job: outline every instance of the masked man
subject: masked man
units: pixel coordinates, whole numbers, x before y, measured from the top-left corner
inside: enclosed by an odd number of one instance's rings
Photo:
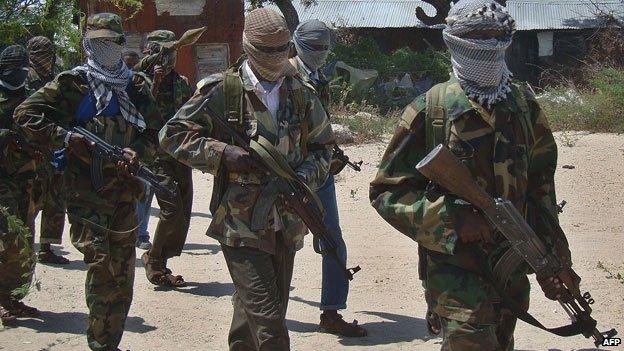
[[[86,64],[60,74],[52,81],[32,95],[17,108],[14,116],[16,123],[22,127],[27,138],[34,143],[53,149],[66,148],[67,164],[64,174],[68,196],[67,212],[71,226],[70,233],[73,244],[83,255],[88,266],[86,284],[86,300],[89,311],[87,334],[88,347],[92,350],[116,350],[122,336],[127,315],[132,300],[135,264],[136,216],[136,202],[143,192],[142,183],[128,173],[127,166],[140,158],[145,161],[151,161],[157,149],[157,131],[163,124],[151,93],[149,83],[144,75],[130,71],[121,60],[125,41],[121,18],[112,12],[91,15],[87,20],[83,46],[88,59]],[[90,149],[94,147],[82,135],[71,131],[73,126],[81,126],[102,138],[109,143],[123,148],[126,161],[116,164],[92,159]]]
[[[54,168],[50,162],[40,162],[37,168],[37,178],[34,186],[35,216],[41,211],[40,249],[38,255],[39,262],[54,264],[68,264],[69,260],[53,252],[50,244],[61,244],[65,218],[65,193],[62,172]],[[36,91],[54,79],[54,65],[56,61],[55,45],[47,38],[42,36],[37,36],[30,39],[27,46],[30,65],[27,82],[27,88],[31,94]],[[50,153],[46,159],[52,159],[54,154]],[[34,233],[34,220],[30,224]]]
[[[333,38],[333,33],[324,23],[318,20],[310,20],[300,24],[295,31],[293,37],[297,56],[290,60],[291,64],[295,67],[304,81],[313,86],[317,95],[320,99],[327,111],[330,103],[330,96],[329,83],[320,68],[325,64]],[[324,331],[350,337],[360,337],[366,335],[366,330],[357,325],[357,321],[348,324],[337,311],[346,308],[349,286],[349,282],[336,262],[330,256],[324,255],[322,265],[322,284],[320,309],[323,311],[320,317],[320,328]],[[335,243],[338,255],[346,266],[347,256],[347,250],[340,227],[334,180],[334,176],[346,166],[338,159],[333,159],[330,175],[325,183],[318,189],[317,194],[322,203],[325,210],[324,222]]]
[[[14,110],[27,96],[25,84],[28,73],[28,57],[25,49],[17,44],[6,48],[0,55],[0,318],[4,325],[20,317],[35,317],[39,314],[37,309],[27,306],[20,301],[26,294],[30,285],[35,265],[33,246],[33,234],[27,226],[33,217],[33,182],[36,176],[34,156],[25,143],[18,143],[19,128],[14,125],[12,117]]]
[[[214,217],[206,233],[220,242],[236,291],[233,298],[234,312],[229,337],[229,350],[288,350],[290,344],[285,318],[296,250],[302,247],[303,238],[307,231],[305,225],[279,197],[271,203],[268,196],[261,196],[263,189],[271,185],[270,179],[256,168],[249,154],[242,148],[232,143],[232,139],[217,126],[216,118],[199,108],[205,102],[244,138],[257,140],[282,158],[287,167],[312,188],[316,189],[325,182],[329,165],[330,155],[328,145],[333,137],[330,125],[320,102],[303,82],[290,76],[294,72],[288,61],[291,36],[283,17],[272,10],[263,8],[254,10],[247,15],[243,34],[243,47],[247,57],[226,72],[222,82],[201,87],[195,95],[160,132],[161,146],[176,158],[192,167],[216,175],[211,210]],[[253,213],[265,209],[269,212],[260,230],[251,230]]]
[[[155,166],[155,171],[163,184],[172,185],[177,184],[178,192],[177,196],[173,201],[157,198],[160,208],[160,219],[154,235],[152,248],[142,256],[149,281],[156,285],[180,287],[186,283],[180,275],[174,276],[167,266],[167,260],[175,256],[180,256],[187,236],[190,222],[193,198],[192,169],[188,166],[176,160],[165,152],[159,152]],[[176,112],[191,97],[193,93],[187,79],[175,71],[176,51],[163,51],[163,45],[175,41],[175,33],[165,30],[157,30],[147,35],[147,55],[139,65],[142,71],[153,78],[152,92],[157,102],[162,116],[166,119],[172,118]],[[144,215],[142,223],[146,232],[149,217],[148,212],[152,196],[144,204]]]
[[[493,196],[510,200],[520,212],[527,214],[527,220],[563,262],[571,262],[567,242],[550,224],[549,217],[556,222],[557,211],[554,180],[557,158],[557,148],[545,116],[535,98],[526,88],[511,82],[511,75],[505,63],[505,51],[511,43],[515,27],[514,21],[501,5],[480,0],[461,0],[450,9],[443,35],[451,55],[453,74],[448,82],[436,85],[426,94],[419,97],[407,107],[381,162],[379,172],[371,184],[370,197],[372,204],[383,218],[404,234],[417,241],[422,248],[419,267],[431,313],[438,318],[443,338],[442,350],[481,351],[513,350],[513,335],[517,318],[500,301],[491,281],[485,278],[475,256],[475,245],[487,254],[490,262],[497,262],[509,244],[500,233],[494,232],[492,226],[475,207],[431,184],[414,167],[438,143],[445,144],[469,168],[477,183]],[[525,265],[509,274],[506,292],[524,308],[528,308],[530,288]],[[554,299],[564,292],[557,278],[537,276],[538,280],[547,297]]]

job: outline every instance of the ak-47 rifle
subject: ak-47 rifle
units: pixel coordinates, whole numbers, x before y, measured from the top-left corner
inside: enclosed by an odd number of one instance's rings
[[[500,261],[505,261],[502,266],[517,267],[523,260],[539,275],[547,277],[553,276],[560,279],[568,293],[558,301],[573,321],[570,325],[557,328],[547,328],[529,314],[518,307],[499,285],[505,277],[495,276],[485,262],[479,262],[484,274],[491,280],[502,300],[521,320],[557,335],[568,336],[582,334],[587,338],[594,337],[596,347],[602,345],[605,339],[611,338],[618,333],[614,328],[606,332],[601,332],[596,329],[597,321],[591,317],[592,310],[590,306],[594,301],[588,291],[581,295],[578,285],[574,280],[572,268],[548,250],[546,246],[509,200],[493,198],[474,181],[470,172],[445,146],[439,145],[417,164],[416,169],[423,175],[449,192],[467,201],[481,210],[498,231],[510,242],[511,247]]]
[[[96,135],[82,127],[74,127],[73,131],[82,135],[85,139],[94,144],[94,148],[91,152],[91,174],[93,186],[96,190],[100,189],[103,184],[102,164],[104,161],[113,163],[120,162],[126,162],[122,148],[108,143]],[[156,195],[161,198],[171,201],[177,196],[177,186],[174,185],[170,187],[162,185],[158,180],[156,176],[153,172],[140,162],[128,165],[130,173],[141,180],[147,183],[153,188]]]
[[[238,146],[248,152],[256,167],[267,176],[268,180],[262,194],[258,197],[270,204],[279,197],[301,218],[315,238],[319,239],[323,247],[322,251],[316,251],[322,255],[329,254],[337,263],[348,280],[352,280],[355,273],[362,269],[358,266],[348,269],[338,256],[336,249],[336,244],[332,237],[326,235],[328,231],[323,220],[323,210],[315,194],[294,173],[281,154],[275,154],[260,136],[258,141],[253,139],[247,140],[242,136],[219,114],[209,106],[210,98],[207,98],[193,114],[201,112],[205,110],[219,130],[227,135]],[[266,223],[268,215],[265,211],[262,215],[253,214],[250,226],[252,230],[266,229]],[[269,209],[273,206],[264,206],[265,209]]]
[[[332,158],[340,160],[342,165],[340,168],[335,171],[336,174],[340,172],[346,166],[348,166],[354,170],[358,172],[360,172],[363,161],[355,162],[350,161],[349,157],[345,155],[344,151],[336,144],[334,144]]]

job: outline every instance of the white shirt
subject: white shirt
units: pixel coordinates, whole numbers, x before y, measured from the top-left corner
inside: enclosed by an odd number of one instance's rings
[[[249,65],[247,60],[244,65],[244,69],[251,82],[254,87],[254,91],[263,104],[266,106],[272,117],[276,120],[280,102],[280,98],[279,94],[280,88],[284,81],[284,77],[281,77],[270,91],[265,90],[265,89],[260,82]]]
[[[266,91],[250,67],[248,61],[246,61],[243,68],[254,87],[254,92],[266,107],[277,124],[277,115],[279,108],[280,98],[279,94],[280,88],[285,78],[283,77],[279,79],[270,91]],[[274,229],[276,232],[283,229],[283,224],[278,212],[276,206],[273,206],[274,225]]]

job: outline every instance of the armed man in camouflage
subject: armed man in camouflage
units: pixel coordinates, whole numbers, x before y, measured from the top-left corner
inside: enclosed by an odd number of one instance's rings
[[[53,252],[50,244],[61,244],[65,220],[65,212],[66,208],[64,184],[61,170],[54,168],[51,162],[42,162],[37,164],[37,178],[34,185],[35,218],[41,210],[40,246],[38,257],[39,262],[54,264],[68,264],[69,260]],[[27,82],[27,89],[33,93],[55,78],[56,49],[53,43],[47,38],[43,36],[37,36],[30,39],[27,46],[30,66]],[[53,159],[53,153],[49,152],[46,159]],[[34,218],[30,225],[34,233]]]
[[[288,61],[291,36],[283,17],[270,9],[255,9],[246,16],[243,38],[243,47],[247,56],[226,72],[223,79],[216,84],[203,86],[160,131],[161,146],[174,157],[192,167],[215,175],[215,184],[211,206],[213,219],[206,234],[219,241],[236,290],[233,300],[234,312],[229,337],[229,350],[289,350],[290,344],[285,318],[293,269],[295,252],[303,246],[303,238],[307,231],[304,223],[278,198],[273,204],[259,194],[272,183],[255,166],[249,154],[241,147],[231,144],[231,138],[216,125],[215,118],[200,108],[205,102],[246,139],[266,140],[304,182],[315,190],[326,181],[331,152],[328,147],[333,138],[330,124],[319,100],[303,82],[291,75],[295,73]],[[253,212],[266,209],[269,213],[264,230],[251,230]]]
[[[121,58],[125,40],[120,16],[110,13],[101,13],[89,16],[82,44],[88,58],[86,64],[60,74],[52,81],[32,95],[16,109],[14,119],[22,128],[26,137],[32,142],[55,150],[66,146],[67,165],[64,172],[68,201],[67,211],[71,227],[70,232],[72,243],[83,255],[88,267],[86,281],[86,300],[89,311],[87,338],[89,349],[98,351],[116,350],[123,333],[125,321],[132,301],[135,263],[136,217],[136,202],[144,190],[142,183],[127,172],[127,165],[140,159],[150,161],[157,150],[157,131],[163,125],[146,76],[127,69]],[[89,150],[94,147],[82,135],[71,131],[73,126],[82,126],[112,144],[123,148],[126,161],[116,164],[95,162]],[[102,175],[92,174],[92,169]]]
[[[479,248],[486,252],[493,265],[509,245],[502,235],[493,231],[492,226],[476,208],[429,182],[414,167],[436,144],[443,143],[470,169],[477,183],[493,196],[508,199],[513,203],[562,260],[570,262],[567,240],[546,224],[545,216],[557,217],[554,178],[557,160],[557,147],[545,116],[535,98],[525,87],[511,82],[511,76],[505,62],[505,49],[510,45],[515,27],[514,21],[501,5],[480,0],[461,0],[450,9],[443,35],[451,54],[453,73],[449,81],[435,86],[427,93],[419,97],[407,107],[380,164],[378,174],[371,184],[370,198],[378,213],[396,229],[419,243],[420,270],[429,307],[428,320],[431,332],[443,334],[442,350],[481,351],[513,350],[513,335],[517,318],[501,302],[493,287],[493,282],[486,279],[474,255],[475,249]],[[527,278],[528,268],[523,267],[511,273],[505,288],[508,294],[524,308],[528,308],[530,284]],[[538,280],[547,297],[554,300],[564,291],[557,278],[537,276]]]
[[[28,145],[18,142],[20,133],[12,118],[14,110],[27,96],[25,85],[28,72],[28,58],[26,50],[22,46],[12,45],[3,50],[0,56],[0,248],[0,318],[4,324],[12,321],[19,317],[35,317],[39,314],[37,309],[27,306],[20,301],[28,290],[34,270],[33,234],[27,226],[33,216],[33,182],[36,176],[35,169],[35,155],[28,149]]]
[[[172,286],[177,287],[186,285],[181,275],[174,276],[167,266],[167,260],[181,254],[189,228],[193,198],[192,169],[188,166],[178,161],[163,151],[158,154],[154,169],[163,184],[177,184],[178,192],[175,200],[171,202],[157,197],[160,208],[160,219],[154,235],[152,248],[143,254],[142,259],[144,263],[148,280],[156,285]],[[146,74],[152,77],[153,83],[152,92],[157,102],[162,116],[167,120],[173,117],[178,109],[194,94],[187,79],[174,70],[176,59],[176,51],[163,51],[163,45],[175,41],[175,33],[165,30],[157,30],[147,35],[147,55],[139,64],[140,69]],[[145,202],[144,224],[146,229],[149,216],[148,212],[152,197]]]
[[[332,30],[319,20],[309,20],[298,25],[293,36],[297,56],[290,59],[290,63],[295,67],[304,81],[314,87],[316,93],[326,110],[329,108],[330,100],[329,82],[320,68],[325,64],[333,39]],[[350,337],[361,337],[367,335],[366,330],[357,324],[357,320],[348,324],[337,311],[346,308],[346,304],[349,290],[349,281],[345,276],[336,262],[329,255],[324,255],[322,265],[322,283],[320,308],[322,312],[320,319],[320,328],[324,331]],[[324,222],[336,245],[337,252],[345,267],[347,262],[347,250],[339,223],[339,216],[336,195],[334,175],[338,174],[346,166],[341,159],[333,158],[331,164],[328,180],[318,189],[317,194],[325,211]]]

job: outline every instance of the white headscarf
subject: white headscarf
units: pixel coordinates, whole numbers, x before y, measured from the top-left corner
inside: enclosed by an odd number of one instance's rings
[[[443,32],[443,38],[450,51],[453,71],[467,95],[472,99],[483,105],[488,106],[505,98],[510,89],[510,84],[512,75],[505,62],[505,51],[510,46],[515,28],[515,22],[504,7],[495,2],[487,3],[482,0],[462,0],[452,7],[446,20],[447,25]],[[481,39],[464,38],[466,34],[476,31],[487,31],[490,30],[505,33],[497,38]]]

